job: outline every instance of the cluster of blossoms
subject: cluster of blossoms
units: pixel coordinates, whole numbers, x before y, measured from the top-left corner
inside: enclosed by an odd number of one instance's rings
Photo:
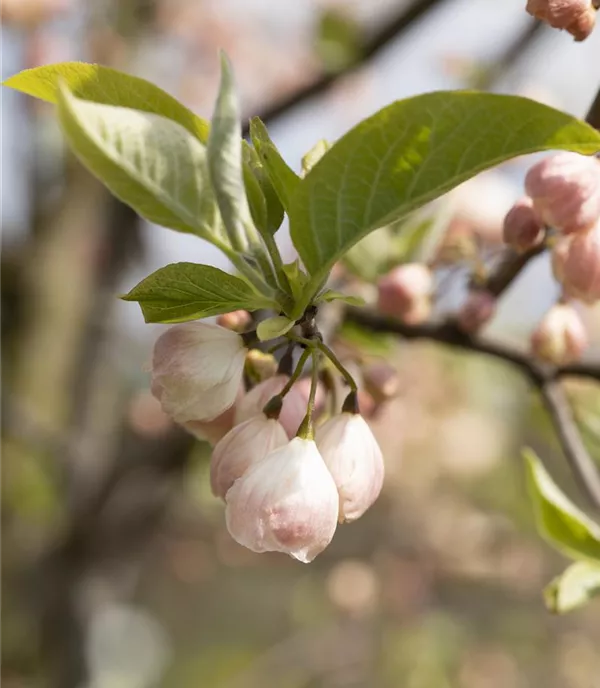
[[[588,343],[587,334],[579,313],[568,300],[576,299],[590,305],[600,300],[600,159],[569,152],[552,155],[530,167],[525,180],[525,195],[516,202],[505,216],[503,224],[503,242],[518,253],[526,253],[547,246],[551,248],[553,272],[563,291],[560,301],[548,311],[536,328],[530,341],[533,354],[551,364],[564,365],[580,358]],[[432,312],[434,281],[430,267],[420,263],[408,263],[395,268],[380,280],[378,286],[378,308],[382,313],[400,319],[408,325],[417,325],[427,320]],[[455,318],[456,325],[464,332],[474,334],[494,316],[497,298],[493,294],[474,285]]]
[[[600,159],[567,152],[552,155],[530,167],[525,179],[525,195],[511,208],[504,221],[504,241],[519,253],[534,249],[545,241],[552,246],[552,265],[555,278],[562,285],[563,293],[560,302],[551,308],[533,332],[531,343],[533,354],[552,364],[565,364],[580,358],[588,343],[585,327],[577,310],[568,303],[568,299],[577,299],[591,305],[600,299]]]
[[[527,0],[526,10],[530,14],[554,28],[565,30],[574,37],[575,41],[582,41],[589,37],[595,26],[598,4],[590,0]]]
[[[313,430],[313,424],[319,413],[318,382],[315,373],[308,391],[300,374],[311,351],[306,348],[292,375],[276,374],[260,382],[247,393],[243,391],[243,375],[248,352],[246,345],[249,337],[233,331],[247,322],[241,314],[229,314],[220,320],[234,329],[200,322],[186,323],[172,327],[160,336],[155,345],[152,366],[152,391],[166,413],[196,435],[216,442],[212,452],[210,477],[212,493],[225,501],[227,528],[236,541],[255,552],[277,551],[286,553],[303,562],[310,562],[330,543],[339,522],[356,520],[370,507],[379,495],[383,483],[384,469],[381,451],[368,425],[359,412],[356,391],[350,392],[340,413],[332,415]]]

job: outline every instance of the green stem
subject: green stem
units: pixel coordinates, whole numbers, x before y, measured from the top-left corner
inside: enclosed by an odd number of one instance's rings
[[[276,242],[272,234],[267,231],[262,235],[265,245],[270,256],[281,288],[289,295],[291,292],[289,281],[284,269],[283,260]]]
[[[249,265],[245,261],[242,256],[222,241],[213,239],[212,243],[224,253],[225,255],[237,269],[246,279],[257,294],[269,298],[273,298],[273,288],[268,285],[262,278],[260,274]],[[277,309],[277,303],[273,306]]]
[[[314,411],[316,394],[319,380],[319,358],[320,352],[312,348],[311,352],[313,360],[312,367],[311,385],[307,408],[307,412],[297,432],[297,436],[309,440],[314,440],[314,430],[313,415]]]
[[[321,341],[317,339],[316,344],[317,348],[329,359],[342,375],[347,382],[352,392],[358,392],[357,384],[352,376],[339,360],[330,348]]]
[[[295,369],[290,378],[284,387],[281,391],[278,396],[285,397],[290,390],[294,383],[298,380],[302,373],[304,366],[312,352],[312,349],[308,348],[303,351],[297,364]]]

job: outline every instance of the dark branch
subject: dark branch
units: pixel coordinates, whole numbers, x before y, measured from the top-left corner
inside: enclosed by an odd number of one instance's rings
[[[600,381],[600,364],[573,364],[561,367],[545,365],[512,348],[463,333],[451,319],[438,323],[425,323],[418,325],[407,325],[397,320],[385,317],[365,309],[346,307],[344,314],[345,320],[358,324],[372,331],[396,334],[406,339],[425,339],[467,351],[487,355],[511,364],[521,371],[539,391],[555,426],[557,434],[566,457],[579,483],[593,506],[600,510],[600,476],[581,439],[566,397],[559,383],[560,378],[571,376],[586,377]]]
[[[447,0],[413,0],[408,7],[404,7],[397,17],[389,21],[375,34],[364,42],[360,50],[360,61],[351,64],[343,70],[324,74],[306,86],[269,105],[258,115],[263,122],[269,122],[287,113],[298,105],[324,93],[343,76],[354,71],[376,55],[410,28],[429,11]],[[245,125],[243,133],[246,137],[248,133],[248,125]]]

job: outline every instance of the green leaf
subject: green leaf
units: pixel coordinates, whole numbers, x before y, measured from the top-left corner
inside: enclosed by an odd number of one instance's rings
[[[259,323],[257,330],[257,336],[262,341],[268,341],[281,336],[288,332],[294,325],[295,321],[283,316],[273,316],[275,317],[268,318]]]
[[[544,590],[544,597],[548,608],[553,612],[561,614],[568,612],[587,603],[594,597],[600,595],[600,565],[585,561],[580,561],[571,565],[559,576],[552,581]]]
[[[223,221],[232,245],[236,250],[246,252],[250,245],[249,229],[254,230],[249,207],[246,197],[242,168],[242,155],[241,132],[239,105],[235,91],[232,74],[226,56],[221,53],[221,80],[207,147],[208,165],[211,181]]]
[[[194,233],[210,241],[223,240],[220,216],[209,182],[205,147],[177,123],[155,114],[80,100],[69,93],[65,86],[61,86],[58,107],[59,119],[68,142],[79,159],[120,199],[149,221],[185,232]]]
[[[266,218],[264,222],[264,230],[274,235],[281,225],[284,218],[284,211],[283,206],[271,181],[261,162],[257,152],[251,145],[243,140],[242,147],[244,166],[244,179],[246,186],[246,190],[254,221],[259,227],[258,222],[262,221],[263,215],[262,204],[264,203]],[[262,196],[262,202],[257,198],[253,198],[254,191],[254,184],[250,179],[250,175],[259,186]],[[258,207],[254,208],[253,203],[257,203]]]
[[[556,485],[536,455],[530,450],[524,450],[524,456],[526,461],[529,492],[533,503],[537,525],[542,536],[559,550],[572,558],[578,559],[582,558],[600,562],[600,526],[594,522],[568,499]]]
[[[176,122],[205,144],[208,138],[209,126],[207,122],[193,113],[176,99],[155,85],[143,79],[104,66],[79,62],[64,62],[25,70],[5,80],[3,85],[50,103],[58,104],[58,87],[60,82],[64,82],[72,94],[81,99],[107,105],[111,105],[129,108],[160,115]]]
[[[281,156],[278,150],[271,140],[265,125],[259,118],[255,117],[250,122],[250,135],[255,148],[282,205],[285,210],[289,214],[292,198],[300,184],[301,180],[286,163]]]
[[[360,58],[362,50],[360,25],[345,13],[334,8],[324,10],[319,18],[319,24],[317,28],[315,45],[316,51],[326,71],[336,73],[351,66]]]
[[[301,161],[301,165],[303,174],[306,175],[331,147],[331,145],[328,141],[321,139],[304,155]]]
[[[521,97],[473,92],[435,92],[393,103],[359,124],[334,144],[298,186],[288,210],[292,240],[306,268],[314,278],[310,284],[316,285],[344,253],[369,232],[390,223],[443,194],[478,173],[513,157],[548,149],[565,149],[591,155],[600,149],[600,132],[575,118],[546,106]]]
[[[353,306],[365,306],[365,301],[362,297],[350,295],[328,289],[319,295],[315,301],[315,303],[330,302],[338,300]]]
[[[262,308],[272,308],[276,305],[267,298],[259,296],[244,280],[211,266],[184,262],[169,265],[156,271],[143,280],[122,298],[127,301],[136,301],[140,304],[146,323],[171,323],[188,321],[229,312],[240,309],[252,311]]]
[[[283,270],[287,278],[293,296],[295,300],[298,300],[301,296],[309,280],[308,276],[301,268],[300,262],[297,258],[295,261],[283,265]]]

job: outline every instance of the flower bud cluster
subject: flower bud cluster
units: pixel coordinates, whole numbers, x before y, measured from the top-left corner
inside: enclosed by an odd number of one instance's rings
[[[408,263],[399,266],[392,270],[379,281],[378,288],[378,308],[383,314],[395,317],[410,325],[420,324],[428,319],[432,309],[432,299],[434,288],[434,280],[431,271],[426,265],[419,263]]]
[[[241,392],[246,350],[243,337],[231,329],[199,322],[174,326],[161,335],[155,344],[152,374],[152,390],[166,412],[192,432],[215,443],[211,460],[210,481],[213,494],[226,502],[226,525],[234,540],[256,552],[276,551],[286,553],[302,562],[312,561],[331,541],[339,522],[356,520],[374,503],[382,487],[384,468],[381,451],[369,427],[357,409],[355,391],[350,394],[341,414],[331,416],[317,428],[315,437],[305,430],[308,406],[313,423],[325,409],[325,388],[316,387],[312,396],[304,380],[279,373],[262,381],[247,393]]]
[[[584,40],[593,32],[595,24],[597,11],[592,0],[528,0],[526,7],[528,13],[555,28],[565,30],[573,36],[577,42]]]
[[[507,214],[504,223],[504,241],[518,252],[529,251],[543,242],[546,227],[556,232],[552,253],[553,274],[561,284],[566,296],[590,303],[600,300],[600,160],[570,152],[564,152],[552,155],[533,165],[526,174],[525,187],[527,195],[517,201]]]

